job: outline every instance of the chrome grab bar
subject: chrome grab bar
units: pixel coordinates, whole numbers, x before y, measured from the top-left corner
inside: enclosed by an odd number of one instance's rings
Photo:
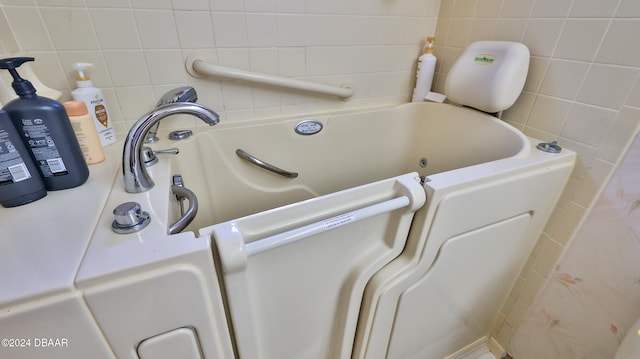
[[[277,167],[263,161],[251,155],[245,151],[241,149],[237,149],[236,152],[237,156],[257,166],[285,177],[290,178],[296,178],[299,174],[296,172],[291,172]]]
[[[195,194],[190,190],[184,187],[179,185],[174,184],[170,186],[172,192],[179,200],[186,198],[189,202],[189,206],[187,210],[181,218],[173,224],[169,226],[168,233],[171,234],[175,234],[180,232],[186,228],[193,220],[197,214],[198,206],[198,202]]]
[[[181,174],[177,174],[173,175],[172,180],[173,185],[179,186],[180,187],[184,187],[184,183]],[[185,197],[177,195],[175,195],[176,199],[177,200],[179,204],[180,214],[181,217],[185,215],[184,203]]]

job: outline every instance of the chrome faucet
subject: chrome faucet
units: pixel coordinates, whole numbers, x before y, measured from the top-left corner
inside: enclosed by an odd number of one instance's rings
[[[219,121],[219,115],[211,109],[205,106],[196,103],[184,102],[178,102],[160,106],[141,117],[131,128],[125,140],[123,155],[123,173],[125,190],[129,193],[137,193],[146,191],[152,188],[155,184],[145,169],[142,149],[144,141],[150,129],[165,117],[176,114],[189,114],[194,116],[211,126],[216,125]]]
[[[196,103],[198,98],[196,90],[193,87],[187,86],[173,89],[164,94],[156,104],[156,108],[160,106],[172,103],[181,102],[191,102]],[[159,122],[154,128],[150,130],[145,140],[146,143],[154,143],[158,141],[157,133],[159,126]]]

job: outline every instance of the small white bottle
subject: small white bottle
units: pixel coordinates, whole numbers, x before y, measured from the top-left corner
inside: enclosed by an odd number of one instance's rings
[[[427,46],[425,47],[424,54],[419,57],[418,60],[416,75],[416,84],[413,93],[412,102],[419,102],[424,101],[425,97],[431,90],[433,78],[435,70],[436,58],[432,52],[432,48],[435,37],[427,37]]]
[[[102,90],[93,86],[92,82],[85,71],[93,66],[93,64],[87,63],[74,63],[74,69],[78,71],[78,75],[76,79],[77,88],[71,92],[73,99],[77,101],[81,101],[85,103],[89,111],[90,116],[93,118],[100,142],[103,147],[116,142],[115,132],[112,125],[112,122]]]
[[[93,164],[101,162],[105,159],[104,152],[93,119],[89,114],[85,103],[81,101],[68,101],[63,104],[68,115],[70,121],[86,162],[88,164]]]

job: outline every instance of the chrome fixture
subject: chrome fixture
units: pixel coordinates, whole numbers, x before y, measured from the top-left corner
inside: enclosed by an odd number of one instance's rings
[[[315,134],[319,132],[324,128],[321,122],[316,120],[304,120],[295,125],[294,129],[297,134],[304,135],[311,135]]]
[[[195,193],[185,187],[181,174],[175,174],[172,179],[171,191],[175,195],[180,207],[181,218],[173,224],[169,226],[168,231],[169,234],[175,234],[182,231],[192,222],[196,215],[198,210],[198,202]],[[185,198],[189,202],[189,206],[185,212],[184,208],[184,202]]]
[[[157,163],[158,161],[156,154],[179,154],[179,148],[171,148],[163,150],[154,150],[147,146],[142,146],[142,156],[145,167],[149,167]]]
[[[112,224],[112,229],[115,233],[122,234],[134,233],[143,229],[150,223],[150,216],[148,212],[142,210],[140,204],[136,202],[125,202],[116,207],[113,212],[115,218]]]
[[[145,169],[142,147],[147,134],[150,130],[154,126],[165,117],[176,114],[189,114],[194,116],[211,126],[216,125],[219,121],[219,115],[211,109],[200,104],[187,102],[179,102],[161,106],[151,111],[140,118],[131,128],[125,140],[123,155],[123,174],[125,190],[130,193],[137,193],[146,191],[152,188],[154,183]]]
[[[191,130],[177,130],[169,133],[168,138],[175,141],[185,139],[194,134]]]
[[[197,102],[197,93],[194,87],[186,86],[173,89],[164,94],[156,104],[156,108],[163,105],[180,102],[190,102],[194,103]],[[147,143],[154,143],[158,141],[157,132],[159,127],[159,123],[151,130],[150,130],[145,141]]]
[[[553,141],[549,143],[540,143],[536,146],[538,150],[551,153],[560,153],[562,150],[561,146],[557,145],[557,141]]]
[[[184,182],[181,174],[174,174],[172,180],[172,185],[180,187],[184,187]],[[176,194],[175,197],[179,204],[180,213],[181,217],[183,217],[185,213],[184,206],[184,199],[186,198],[179,196],[181,195]]]
[[[246,161],[250,163],[259,167],[277,174],[284,177],[290,178],[294,178],[298,177],[298,173],[285,170],[278,167],[272,165],[261,160],[241,149],[236,149],[236,155]]]

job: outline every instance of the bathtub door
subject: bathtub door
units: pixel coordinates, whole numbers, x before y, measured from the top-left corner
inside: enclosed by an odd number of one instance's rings
[[[353,359],[425,359],[449,357],[460,349],[487,339],[491,332],[496,319],[530,252],[548,219],[573,167],[573,157],[559,158],[554,164],[545,155],[545,161],[536,166],[507,168],[488,174],[471,167],[429,176],[425,188],[429,194],[429,204],[416,214],[404,253],[375,274],[365,291],[353,354]]]
[[[200,231],[200,235],[211,235],[214,241],[218,268],[222,277],[238,353],[241,359],[277,359],[294,358],[333,359],[350,357],[364,288],[374,273],[400,254],[405,244],[414,212],[425,204],[425,194],[416,172],[353,188],[204,228]]]

